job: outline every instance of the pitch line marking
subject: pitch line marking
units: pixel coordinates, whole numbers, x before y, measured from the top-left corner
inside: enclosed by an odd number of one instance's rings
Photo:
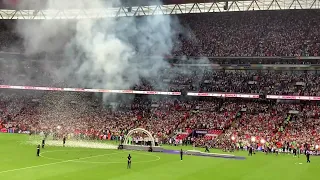
[[[123,161],[119,162],[115,161],[111,162],[103,162],[87,161],[81,161],[78,159],[74,159],[76,160],[71,160],[71,162],[81,163],[96,164],[114,164],[123,163]],[[148,156],[156,157],[157,159],[145,161],[140,161],[134,162],[134,164],[141,163],[146,163],[158,161],[161,159],[159,156],[155,155],[140,153],[136,152],[132,152],[134,153],[143,155]],[[63,159],[54,158],[43,156],[41,156],[41,154],[39,155],[44,158],[54,160],[65,160]],[[42,154],[51,152],[64,151],[68,151],[66,150],[59,150],[55,151],[49,151],[42,153]],[[110,155],[119,154],[125,153],[123,152],[120,152],[116,153],[111,153],[106,155],[106,156]],[[91,157],[93,157],[92,155]]]
[[[9,172],[13,172],[16,171],[29,169],[41,167],[48,166],[52,165],[65,163],[70,162],[72,162],[76,160],[89,159],[89,158],[98,157],[109,155],[110,153],[108,154],[104,154],[93,156],[81,158],[68,160],[57,162],[44,164],[40,165],[30,166],[22,168],[12,169],[10,170],[0,171],[0,175],[1,174]]]
[[[0,171],[0,174],[7,173],[7,172],[11,172],[23,170],[36,168],[59,164],[70,162],[81,162],[90,163],[94,163],[99,164],[97,163],[102,163],[104,162],[97,162],[81,161],[77,161],[79,160],[88,159],[96,157],[100,157],[115,154],[119,154],[124,152],[119,152],[121,153],[114,153],[104,154],[93,156],[91,156],[80,158],[68,160],[66,160],[58,162],[49,163],[40,165],[30,166],[22,168],[11,169],[11,170]],[[157,159],[155,160],[149,161],[145,161],[135,162],[138,163],[143,163],[156,161],[160,160],[160,157],[155,155],[145,154],[142,155],[147,155],[157,157]],[[64,150],[55,150],[58,151],[66,151]],[[47,151],[50,152],[56,152],[54,151]],[[42,158],[41,154],[44,154],[42,153],[40,153],[40,155]],[[48,158],[51,159],[55,159],[53,158]],[[137,154],[141,154],[143,153],[139,153]],[[107,163],[103,163],[105,164],[107,164]],[[45,153],[47,152],[43,152]],[[47,158],[46,156],[45,158]]]

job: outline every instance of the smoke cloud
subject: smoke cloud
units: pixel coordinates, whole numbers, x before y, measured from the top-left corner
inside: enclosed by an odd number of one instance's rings
[[[176,36],[179,29],[178,20],[171,16],[161,15],[153,16],[94,19],[72,20],[46,20],[35,22],[19,21],[17,25],[17,30],[24,39],[24,46],[27,54],[32,54],[45,52],[54,53],[58,52],[63,49],[63,60],[56,61],[63,61],[64,66],[61,68],[55,68],[52,72],[57,76],[56,78],[66,83],[70,87],[78,86],[90,88],[121,89],[129,89],[135,84],[139,83],[140,78],[156,79],[159,71],[169,65],[163,60],[164,55],[169,54],[173,47],[173,38]],[[63,7],[73,7],[75,3],[65,3],[69,1],[52,1],[48,2],[46,9],[57,9]],[[80,0],[76,7],[96,7],[111,6],[111,4],[102,3],[102,1],[86,1],[82,5]],[[116,4],[113,0],[112,4]]]

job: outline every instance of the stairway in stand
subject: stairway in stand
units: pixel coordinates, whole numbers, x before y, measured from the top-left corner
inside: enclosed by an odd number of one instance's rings
[[[189,113],[188,111],[184,111],[185,113],[184,117],[181,119],[179,121],[176,125],[177,126],[173,129],[176,129],[168,136],[170,137],[174,137],[174,138],[178,136],[178,135],[181,137],[178,137],[183,139],[189,136],[189,134],[193,131],[189,132],[186,129],[185,131],[187,132],[181,133],[181,135],[175,133],[181,128],[179,128],[183,123],[187,122],[190,117]],[[186,135],[184,134],[187,133]]]
[[[279,128],[277,134],[276,132],[273,138],[280,139],[281,139],[281,137],[285,134],[286,128],[292,119],[292,114],[288,113],[283,122],[283,123]]]
[[[235,113],[233,114],[235,114],[234,117],[233,116],[229,125],[225,126],[223,132],[216,138],[220,140],[224,138],[230,138],[230,137],[232,133],[233,128],[235,128],[238,121],[241,117],[242,112],[240,111],[242,110],[239,110]]]

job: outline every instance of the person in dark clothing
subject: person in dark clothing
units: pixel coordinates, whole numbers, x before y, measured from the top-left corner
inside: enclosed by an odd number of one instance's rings
[[[45,146],[45,139],[43,139],[42,142],[42,148],[46,147]]]
[[[253,152],[253,147],[251,145],[249,148],[249,154],[247,155],[252,156]]]
[[[37,155],[39,158],[40,154],[40,145],[38,145],[37,148]]]
[[[183,159],[183,150],[181,148],[180,153],[180,158],[182,162]]]
[[[295,147],[293,150],[294,157],[298,156],[297,155],[297,149]]]
[[[151,143],[148,151],[150,152],[153,152],[153,149]]]
[[[131,169],[131,158],[132,158],[130,154],[129,154],[127,158],[127,162],[128,160],[127,165],[127,169]]]
[[[310,151],[308,150],[306,151],[307,163],[310,163]]]
[[[304,145],[304,152],[305,156],[308,149],[308,144],[306,142]]]
[[[209,148],[209,146],[207,144],[205,147],[205,152],[210,153]]]
[[[63,147],[65,147],[66,139],[65,135],[63,138]]]

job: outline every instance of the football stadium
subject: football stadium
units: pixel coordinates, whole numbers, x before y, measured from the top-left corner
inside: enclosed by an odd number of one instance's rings
[[[266,179],[315,180],[319,177],[320,158],[320,0],[247,0],[239,1],[215,0],[0,0],[0,179],[28,180],[141,179],[208,179],[241,180]]]

